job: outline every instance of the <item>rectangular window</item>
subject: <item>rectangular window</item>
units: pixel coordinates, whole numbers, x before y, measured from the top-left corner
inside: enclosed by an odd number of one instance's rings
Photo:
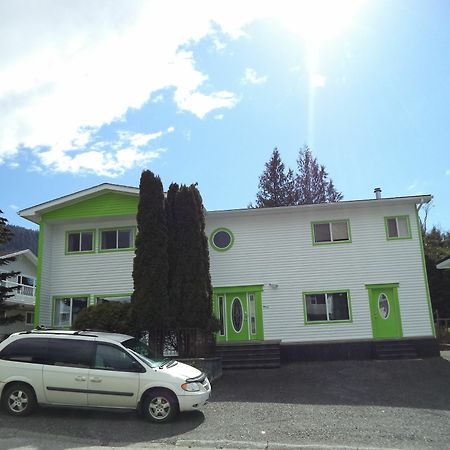
[[[96,296],[95,299],[95,303],[97,304],[114,302],[125,303],[130,303],[131,299],[130,295],[113,295],[109,296]]]
[[[350,314],[349,295],[348,291],[342,291],[338,292],[308,293],[304,293],[305,319],[306,323],[345,321],[350,321]]]
[[[66,242],[66,252],[69,253],[92,252],[94,249],[94,231],[79,231],[75,232],[68,232]]]
[[[341,220],[339,221],[321,222],[312,224],[313,236],[313,241],[315,244],[330,243],[346,242],[350,242],[349,220]]]
[[[256,334],[256,312],[255,299],[255,295],[253,294],[249,294],[249,299],[250,319],[250,326],[251,334]]]
[[[34,313],[32,312],[26,312],[25,319],[25,323],[28,325],[32,325],[34,322]]]
[[[225,336],[225,310],[224,297],[222,296],[218,296],[218,302],[219,316],[220,328],[219,332],[220,336]]]
[[[88,297],[65,297],[63,298],[56,298],[54,302],[54,326],[61,327],[68,327],[72,326],[75,321],[77,316],[81,310],[87,307],[88,301]]]
[[[124,229],[102,230],[101,233],[101,250],[112,250],[129,249],[133,248],[132,238],[133,236],[133,228],[128,228]]]
[[[386,217],[385,220],[387,239],[406,239],[411,238],[411,232],[409,222],[409,216],[399,216],[397,217]]]

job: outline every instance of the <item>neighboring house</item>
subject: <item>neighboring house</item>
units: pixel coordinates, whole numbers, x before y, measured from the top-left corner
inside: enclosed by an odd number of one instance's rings
[[[417,207],[431,200],[431,196],[414,196],[273,208],[206,212],[206,228],[210,244],[211,276],[214,289],[214,309],[223,326],[216,338],[220,342],[281,340],[283,354],[293,358],[304,353],[315,355],[338,351],[348,356],[367,357],[375,340],[410,340],[420,355],[437,353]],[[103,184],[20,211],[20,215],[40,225],[39,245],[38,286],[35,323],[60,327],[70,326],[81,309],[105,301],[129,301],[133,289],[132,268],[136,230],[136,216],[139,192],[137,188],[108,184]]]
[[[6,317],[13,316],[19,314],[23,316],[23,320],[7,325],[0,325],[0,339],[14,332],[32,329],[34,321],[35,294],[36,286],[36,279],[37,257],[28,249],[9,254],[0,256],[0,259],[15,257],[15,260],[1,267],[4,272],[20,272],[17,276],[9,278],[4,282],[7,287],[16,287],[13,297],[8,298],[4,304],[15,306],[6,312]]]

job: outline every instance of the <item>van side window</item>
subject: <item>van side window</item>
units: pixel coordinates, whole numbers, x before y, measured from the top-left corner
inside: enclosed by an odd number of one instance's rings
[[[49,339],[49,364],[60,366],[83,368],[89,368],[93,359],[94,349],[94,345],[93,341],[70,339],[61,339]]]
[[[139,372],[139,364],[124,351],[116,346],[98,343],[97,346],[95,362],[94,368],[96,369],[111,370],[129,372]]]
[[[3,349],[0,354],[0,359],[37,364],[45,364],[47,360],[48,343],[48,339],[44,338],[23,338],[14,341]]]

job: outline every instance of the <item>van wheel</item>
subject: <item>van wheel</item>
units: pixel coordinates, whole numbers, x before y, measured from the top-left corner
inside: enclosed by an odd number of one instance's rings
[[[146,419],[158,423],[165,423],[170,421],[178,414],[178,403],[174,394],[168,390],[164,389],[156,389],[149,392],[145,397],[142,404],[142,411]]]
[[[37,404],[36,397],[33,389],[28,385],[20,383],[12,384],[4,390],[2,398],[2,406],[5,411],[14,416],[25,416],[31,413],[35,408]]]

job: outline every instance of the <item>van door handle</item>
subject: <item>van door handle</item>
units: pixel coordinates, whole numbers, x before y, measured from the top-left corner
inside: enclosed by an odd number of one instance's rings
[[[102,378],[100,377],[94,377],[90,378],[91,383],[92,382],[96,382],[97,383],[102,381]]]
[[[76,376],[75,379],[75,381],[86,381],[86,377],[84,376]]]

